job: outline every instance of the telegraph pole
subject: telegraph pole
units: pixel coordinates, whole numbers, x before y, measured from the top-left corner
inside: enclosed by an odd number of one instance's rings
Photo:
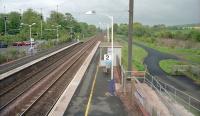
[[[133,32],[133,14],[134,0],[129,0],[129,24],[128,39],[128,71],[132,71],[132,46]]]
[[[40,9],[41,11],[41,31],[40,29],[41,33],[41,40],[43,37],[43,19],[42,8]]]
[[[8,34],[7,33],[7,18],[6,14],[7,16],[6,12],[6,8],[4,4],[4,14],[5,12],[4,21],[4,28],[5,30],[4,35]]]

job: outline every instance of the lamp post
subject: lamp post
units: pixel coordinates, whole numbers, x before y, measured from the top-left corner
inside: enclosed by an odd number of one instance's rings
[[[112,61],[111,72],[111,80],[113,80],[113,60],[114,60],[113,56],[114,58],[113,53],[113,16],[112,16],[105,14],[98,14],[101,15],[108,17],[111,21],[111,47],[112,53],[111,54],[112,58],[111,56]],[[88,14],[87,15],[97,14],[95,11],[89,11],[84,14]]]
[[[59,34],[58,35],[59,29],[60,26],[61,28],[61,25],[56,25],[58,26],[53,25],[51,26],[56,27],[56,31],[57,35],[56,33],[57,39],[56,41],[58,42],[59,38],[58,40]]]
[[[36,24],[37,23],[27,24],[21,23],[22,27],[24,25],[25,26],[29,26],[29,29],[30,33],[29,31],[30,36],[29,34],[30,38],[30,42],[31,46],[30,49],[33,49],[32,43],[33,41],[31,36],[32,34],[32,26]]]
[[[4,35],[8,34],[7,33],[7,22],[6,9],[5,4],[4,6],[4,14],[5,12],[4,21],[4,28],[5,30]]]

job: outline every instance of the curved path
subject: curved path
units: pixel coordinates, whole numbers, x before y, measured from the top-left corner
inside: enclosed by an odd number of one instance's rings
[[[160,80],[173,86],[180,90],[185,92],[191,95],[196,98],[200,98],[200,85],[198,85],[193,81],[185,76],[170,76],[166,73],[160,68],[159,63],[162,60],[167,59],[171,59],[180,60],[179,58],[173,55],[165,53],[163,53],[159,51],[148,47],[144,45],[137,43],[133,43],[136,45],[143,48],[148,52],[148,56],[144,59],[144,64],[148,65],[147,66],[147,68],[152,75],[157,76]]]

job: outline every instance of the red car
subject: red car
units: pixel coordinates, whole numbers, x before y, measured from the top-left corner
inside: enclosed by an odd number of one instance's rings
[[[25,44],[22,42],[15,42],[14,41],[13,46],[23,46]]]
[[[27,46],[31,45],[31,42],[29,41],[25,41],[21,42],[15,42],[14,41],[13,46]],[[35,45],[35,42],[32,42],[32,45]]]
[[[27,41],[23,41],[23,45],[27,46],[32,44],[30,43],[32,42]]]

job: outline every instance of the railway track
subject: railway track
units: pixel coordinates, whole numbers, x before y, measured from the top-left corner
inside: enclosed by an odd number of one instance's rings
[[[1,101],[0,105],[0,109],[1,109],[7,105],[5,104],[9,104],[12,100],[13,99],[17,97],[25,91],[29,89],[33,85],[39,81],[43,78],[49,73],[59,66],[60,65],[72,55],[74,54],[74,53],[70,51],[75,50],[81,47],[80,44],[79,46],[75,46],[73,50],[73,48],[70,48],[65,52],[61,55],[58,55],[58,58],[53,59],[52,61],[48,63],[49,60],[45,62],[44,66],[42,66],[40,65],[42,64],[38,65],[42,67],[37,69],[29,73],[27,74],[29,75],[24,75],[22,79],[20,79],[9,85],[4,87],[2,87],[0,94],[0,101]],[[67,53],[68,55],[64,57]],[[11,78],[13,77],[8,77]]]
[[[10,98],[5,101],[8,101],[1,104],[0,113],[2,115],[26,115],[24,114],[35,115],[36,112],[38,116],[39,115],[46,115],[54,105],[61,94],[67,86],[70,81],[72,80],[73,76],[80,66],[84,59],[89,53],[89,52],[94,46],[96,42],[96,39],[93,39],[77,46],[71,50],[68,51],[66,56],[62,57],[61,57],[52,63],[47,65],[48,69],[43,67],[43,71],[37,71],[33,74],[29,74],[33,76],[31,76],[18,82],[19,83],[15,86],[11,87],[3,92],[0,97],[0,100],[5,100],[7,96],[8,97]],[[30,81],[33,80],[35,81]],[[19,91],[22,90],[24,91]]]

